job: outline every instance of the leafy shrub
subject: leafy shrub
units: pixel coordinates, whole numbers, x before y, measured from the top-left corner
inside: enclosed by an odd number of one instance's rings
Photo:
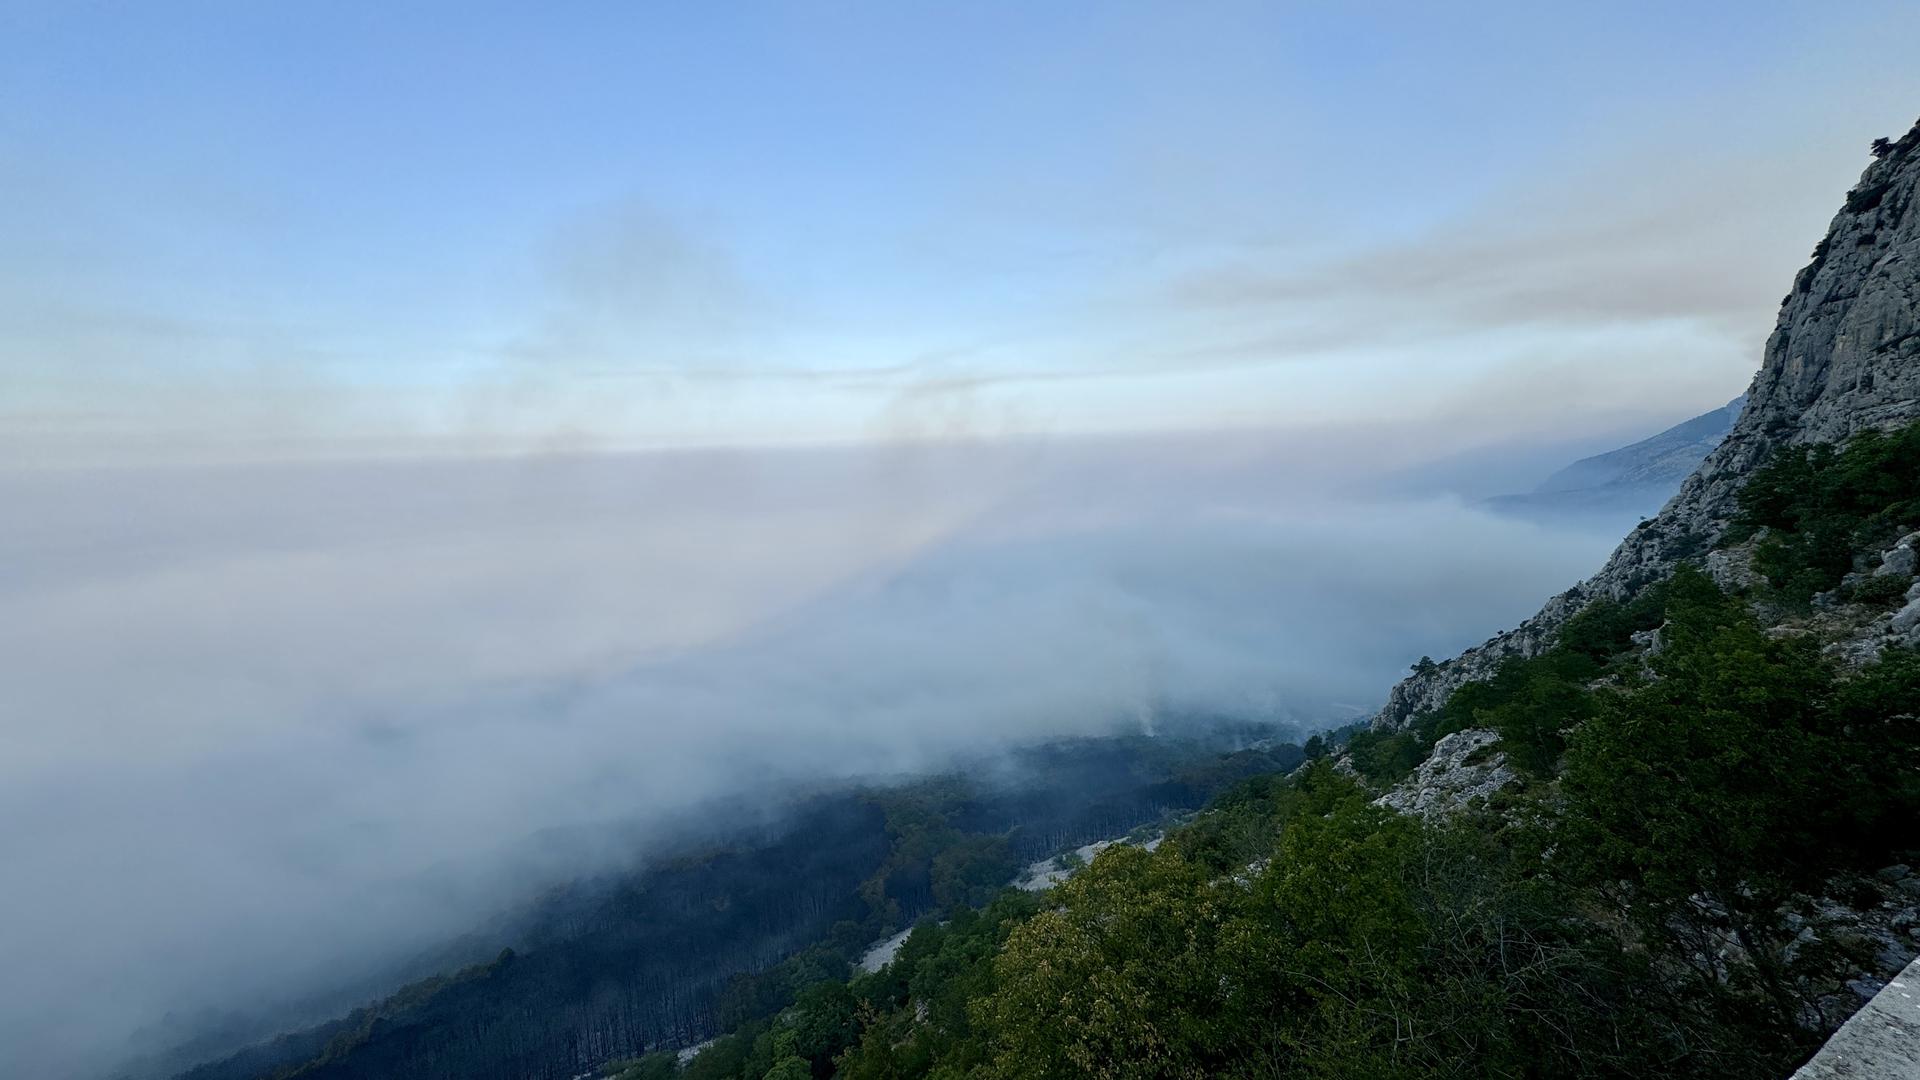
[[[1596,672],[1614,658],[1631,648],[1633,634],[1657,628],[1666,619],[1665,608],[1673,585],[1670,580],[1648,585],[1626,603],[1604,598],[1591,603],[1567,621],[1558,633],[1557,647],[1586,657],[1596,663]]]
[[[1861,554],[1879,549],[1899,535],[1900,527],[1920,519],[1920,425],[1909,425],[1891,432],[1865,431],[1838,447],[1829,444],[1780,448],[1747,482],[1739,494],[1740,511],[1728,536],[1730,543],[1750,538],[1763,528],[1770,530],[1756,550],[1755,566],[1783,598],[1804,604],[1816,593],[1836,588]]]
[[[1860,581],[1849,590],[1849,598],[1855,602],[1873,606],[1890,606],[1903,599],[1914,579],[1901,575],[1888,574],[1870,576]]]
[[[1574,732],[1561,785],[1565,801],[1557,850],[1565,870],[1605,895],[1635,923],[1639,934],[1671,955],[1683,957],[1716,934],[1731,934],[1751,962],[1726,970],[1699,971],[1702,994],[1766,1016],[1749,1034],[1781,1058],[1807,1050],[1799,1019],[1819,1008],[1806,988],[1835,980],[1845,972],[1805,970],[1830,959],[1788,947],[1794,934],[1783,916],[1793,896],[1819,893],[1836,873],[1881,865],[1915,843],[1910,826],[1920,808],[1920,726],[1910,719],[1920,702],[1920,661],[1901,651],[1838,683],[1810,639],[1771,639],[1743,603],[1701,589],[1671,604],[1666,646],[1651,662],[1659,678],[1605,699],[1598,714]]]
[[[1425,759],[1427,747],[1418,733],[1413,731],[1387,732],[1370,730],[1355,731],[1349,738],[1347,748],[1353,765],[1360,774],[1379,786],[1390,786],[1410,774]]]

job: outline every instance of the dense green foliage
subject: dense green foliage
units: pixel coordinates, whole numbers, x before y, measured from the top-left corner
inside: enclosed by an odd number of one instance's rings
[[[1919,700],[1912,655],[1900,653],[1839,684],[1806,638],[1770,639],[1743,604],[1723,596],[1699,575],[1682,575],[1672,593],[1665,647],[1649,661],[1654,677],[1630,692],[1605,695],[1597,714],[1574,733],[1563,779],[1562,860],[1649,940],[1663,939],[1675,957],[1691,956],[1715,940],[1732,940],[1749,963],[1700,972],[1703,993],[1718,993],[1730,1010],[1764,1008],[1771,1020],[1747,1035],[1755,1043],[1790,1041],[1798,1018],[1818,1005],[1806,988],[1819,985],[1821,972],[1793,962],[1785,916],[1795,894],[1816,893],[1838,870],[1865,869],[1903,854],[1918,838],[1888,826],[1920,819],[1913,788],[1920,734],[1910,714]],[[1880,708],[1861,710],[1850,701],[1874,701]]]
[[[1349,761],[1360,774],[1376,785],[1389,786],[1411,773],[1427,755],[1428,744],[1414,731],[1387,732],[1363,728],[1349,733],[1345,743]]]
[[[1838,447],[1828,444],[1781,448],[1747,481],[1740,494],[1740,512],[1730,539],[1743,540],[1766,528],[1768,536],[1756,549],[1756,566],[1782,598],[1803,603],[1817,593],[1836,588],[1862,555],[1878,550],[1920,522],[1920,425],[1910,425],[1892,432],[1864,431]]]

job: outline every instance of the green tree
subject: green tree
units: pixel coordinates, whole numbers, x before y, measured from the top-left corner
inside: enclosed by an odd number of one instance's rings
[[[1055,891],[1061,906],[1038,914],[1016,929],[993,964],[998,990],[974,1005],[975,1024],[990,1035],[990,1058],[982,1074],[995,1077],[1198,1077],[1211,1075],[1231,1026],[1217,945],[1233,894],[1212,885],[1172,850],[1150,853],[1135,847],[1105,851],[1088,869]]]
[[[1756,549],[1756,565],[1780,597],[1803,603],[1815,593],[1834,588],[1857,563],[1920,519],[1920,425],[1910,425],[1892,432],[1868,431],[1855,435],[1842,446],[1828,444],[1778,448],[1741,489],[1739,514],[1728,539],[1743,540],[1765,527],[1769,533]]]
[[[1384,787],[1394,784],[1412,772],[1426,756],[1428,748],[1418,733],[1411,731],[1390,732],[1364,729],[1349,735],[1347,751],[1354,768],[1369,780]]]
[[[771,1069],[764,1073],[763,1080],[812,1080],[813,1073],[806,1059],[798,1056],[788,1056],[775,1063]]]
[[[1359,786],[1330,771],[1307,779],[1306,803],[1292,819],[1271,865],[1253,885],[1249,911],[1229,930],[1228,947],[1245,979],[1244,1004],[1254,1015],[1248,1018],[1249,1036],[1257,1034],[1268,1057],[1303,1075],[1376,1075],[1391,1066],[1391,1038],[1380,1040],[1380,1001],[1404,999],[1412,990],[1412,959],[1421,937],[1418,918],[1404,887],[1405,860],[1419,829],[1413,821],[1371,805]]]
[[[1676,955],[1694,955],[1724,935],[1736,943],[1752,964],[1701,966],[1702,976],[1716,987],[1752,978],[1774,1013],[1773,1031],[1796,1033],[1798,1010],[1784,970],[1780,908],[1796,891],[1816,885],[1829,864],[1823,841],[1833,830],[1827,768],[1835,748],[1820,730],[1819,713],[1832,681],[1809,643],[1769,639],[1742,605],[1723,596],[1695,570],[1675,577],[1665,647],[1651,662],[1657,678],[1632,692],[1611,696],[1573,735],[1565,769],[1564,861],[1576,867],[1652,938],[1670,939]]]

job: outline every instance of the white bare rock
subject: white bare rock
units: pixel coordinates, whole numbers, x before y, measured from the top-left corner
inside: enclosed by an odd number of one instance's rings
[[[1407,779],[1375,802],[1399,812],[1432,818],[1456,812],[1478,799],[1483,800],[1519,781],[1504,752],[1491,749],[1499,740],[1498,733],[1487,729],[1467,729],[1445,736],[1436,743],[1429,758]]]
[[[1089,865],[1103,852],[1110,848],[1136,846],[1151,852],[1159,848],[1164,839],[1164,834],[1157,833],[1144,837],[1131,836],[1095,841],[1073,850],[1074,859],[1066,860],[1059,856],[1051,857],[1030,864],[1009,884],[1023,891],[1036,892],[1048,889],[1067,880]]]
[[[864,952],[856,966],[859,971],[866,973],[873,973],[890,964],[913,931],[914,927],[909,927],[895,934],[871,944]]]
[[[1630,639],[1633,645],[1641,650],[1644,655],[1649,657],[1658,655],[1664,648],[1665,644],[1664,632],[1665,624],[1661,626],[1647,630],[1631,632]]]

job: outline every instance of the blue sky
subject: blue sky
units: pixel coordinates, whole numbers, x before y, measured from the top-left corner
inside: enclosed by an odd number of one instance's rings
[[[1046,4],[14,4],[0,6],[0,355],[0,445],[19,460],[281,456],[797,442],[1393,421],[1513,433],[1708,408],[1740,389],[1786,283],[1879,135],[1899,132],[1920,108],[1920,76],[1886,50],[1920,28],[1912,5],[1855,4],[1843,26],[1810,5]]]

